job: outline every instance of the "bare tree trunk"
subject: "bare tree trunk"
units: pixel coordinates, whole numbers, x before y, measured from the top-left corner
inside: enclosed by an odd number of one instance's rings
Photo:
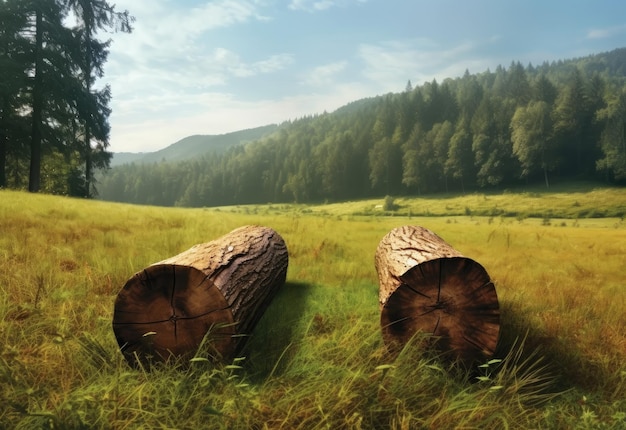
[[[85,132],[84,144],[85,158],[85,198],[92,198],[91,190],[92,176],[92,158],[91,135],[90,122],[87,118],[84,120]],[[83,19],[85,27],[85,44],[86,54],[85,61],[86,63],[84,72],[85,74],[85,89],[88,96],[91,91],[92,81],[91,83],[92,63],[92,53],[90,45],[92,31],[91,24],[91,19],[87,16],[83,16]],[[86,14],[87,10],[83,8],[83,13]]]
[[[118,294],[115,304],[113,327],[119,346],[130,365],[147,364],[153,361],[167,361],[173,357],[187,358],[195,353],[205,337],[209,355],[216,360],[229,360],[238,353],[275,295],[285,281],[288,264],[287,248],[281,236],[269,227],[245,226],[213,241],[197,245],[182,253],[152,265],[133,276]]]
[[[7,185],[6,167],[7,161],[8,141],[8,137],[6,134],[6,130],[3,123],[4,118],[0,118],[0,189],[6,187]],[[8,115],[8,109],[5,109],[2,115]]]
[[[85,198],[92,198],[91,190],[92,176],[92,155],[91,138],[90,127],[87,121],[85,123],[85,139],[84,143],[85,159]]]
[[[29,178],[29,192],[40,192],[41,180],[42,135],[41,130],[42,126],[43,94],[42,71],[43,65],[43,14],[40,6],[36,13],[35,46],[35,65],[33,91],[32,114],[32,125],[31,148]]]
[[[495,288],[484,268],[475,261],[465,257],[430,230],[416,226],[403,226],[393,230],[382,239],[376,251],[375,263],[380,285],[379,296],[383,337],[388,348],[393,351],[404,346],[417,331],[432,335],[437,347],[446,354],[468,366],[493,356],[499,336],[499,307]]]

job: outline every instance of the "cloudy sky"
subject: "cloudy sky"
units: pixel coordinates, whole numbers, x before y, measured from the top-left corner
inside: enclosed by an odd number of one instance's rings
[[[102,82],[112,86],[110,150],[114,152],[147,152],[161,149],[187,136],[195,134],[221,134],[334,110],[351,101],[386,93],[403,91],[409,79],[415,87],[428,81],[460,76],[466,70],[477,73],[516,61],[525,64],[584,56],[626,46],[626,2],[622,0],[470,0],[114,0],[117,10],[127,9],[136,18],[133,34],[113,34],[110,54]]]

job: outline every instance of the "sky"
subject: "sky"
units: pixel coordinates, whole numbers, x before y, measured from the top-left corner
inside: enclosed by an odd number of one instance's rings
[[[580,57],[626,47],[626,1],[620,0],[470,0],[112,0],[117,11],[128,10],[135,18],[133,33],[103,34],[101,39],[112,39],[109,57],[98,85],[110,84],[112,90],[109,150],[113,152],[151,152],[164,148],[185,137],[197,134],[216,135],[333,111],[350,102],[391,92],[402,92],[410,79],[413,86],[460,76],[466,71],[479,73],[519,61],[525,65]]]

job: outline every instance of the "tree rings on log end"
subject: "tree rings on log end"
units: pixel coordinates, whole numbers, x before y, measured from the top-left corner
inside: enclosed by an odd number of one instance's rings
[[[401,284],[389,297],[381,310],[381,325],[385,343],[390,350],[396,350],[406,344],[416,333],[420,332],[431,335],[437,349],[450,358],[459,361],[468,366],[492,357],[495,351],[499,335],[500,315],[496,290],[485,269],[474,260],[464,257],[444,257],[423,262],[411,268],[398,278]]]
[[[118,295],[114,305],[113,328],[118,343],[124,356],[131,366],[147,365],[155,361],[167,361],[174,357],[188,358],[196,352],[206,335],[211,358],[218,360],[234,353],[235,342],[232,336],[236,333],[232,313],[225,299],[219,290],[201,271],[191,267],[168,264],[148,266],[149,267],[133,276],[125,285]]]

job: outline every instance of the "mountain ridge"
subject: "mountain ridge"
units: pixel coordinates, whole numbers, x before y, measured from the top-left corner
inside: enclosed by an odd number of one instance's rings
[[[276,124],[270,124],[263,126],[245,129],[218,135],[191,135],[183,138],[160,150],[145,153],[119,152],[114,153],[109,167],[114,167],[134,163],[146,164],[164,161],[170,162],[186,160],[211,153],[220,153],[235,145],[256,141],[268,136],[277,130],[280,126]],[[553,69],[554,70],[569,71],[571,66],[580,67],[589,73],[600,70],[619,76],[626,76],[626,47],[621,47],[613,50],[576,57],[543,62],[536,65],[528,64],[527,69],[536,71]],[[333,111],[332,114],[344,114],[370,106],[386,95],[380,94],[351,101]],[[473,74],[477,76],[492,72],[488,70]],[[322,114],[312,114],[307,116],[314,117]],[[446,78],[442,82],[454,79]],[[517,62],[512,61],[512,66]]]
[[[271,124],[263,126],[240,130],[228,133],[213,135],[191,135],[183,138],[173,143],[162,149],[156,151],[135,153],[131,152],[114,152],[111,160],[110,167],[114,167],[133,163],[146,164],[164,161],[170,162],[181,161],[204,155],[211,153],[220,153],[226,151],[231,147],[244,144],[261,139],[271,134],[277,130],[279,126],[275,124]]]
[[[370,197],[416,195],[455,191],[470,192],[485,189],[509,189],[521,184],[552,184],[575,179],[600,180],[618,185],[626,183],[625,154],[620,146],[626,93],[626,47],[607,53],[525,67],[520,62],[475,74],[465,73],[462,77],[433,80],[417,86],[407,85],[406,90],[354,101],[330,113],[314,114],[281,123],[276,132],[246,145],[244,150],[227,150],[217,156],[209,155],[172,163],[131,164],[114,168],[101,177],[98,190],[101,199],[151,205],[201,207],[262,203],[344,201]]]

